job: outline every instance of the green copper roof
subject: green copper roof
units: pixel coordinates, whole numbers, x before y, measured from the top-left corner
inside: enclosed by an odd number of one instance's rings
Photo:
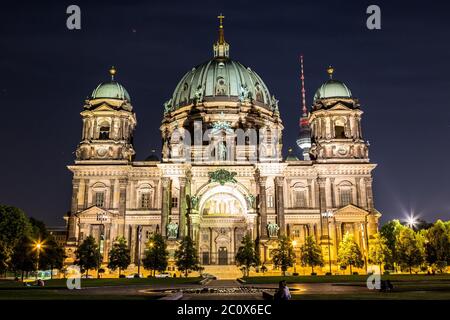
[[[126,90],[122,85],[115,81],[110,81],[112,82],[103,83],[99,84],[96,89],[92,92],[91,98],[93,99],[102,98],[108,98],[115,99],[126,100],[129,102],[131,102],[130,96]]]
[[[342,82],[337,80],[331,79],[329,80],[323,84],[321,86],[316,92],[314,98],[314,100],[326,98],[348,98],[352,97],[352,94],[349,88]]]
[[[180,107],[204,100],[215,101],[252,101],[260,104],[266,107],[272,107],[277,102],[271,95],[266,85],[256,72],[238,62],[225,57],[212,58],[213,59],[193,68],[184,75],[176,87],[171,99],[165,105],[166,109],[174,110]]]

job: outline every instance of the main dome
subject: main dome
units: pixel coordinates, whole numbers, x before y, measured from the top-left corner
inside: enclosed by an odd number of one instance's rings
[[[201,97],[203,101],[242,101],[246,99],[252,100],[256,104],[260,104],[267,107],[272,105],[273,100],[266,85],[258,74],[249,68],[236,61],[230,59],[226,57],[217,57],[192,69],[184,75],[176,87],[173,94],[170,102],[172,108],[176,109],[193,103]]]
[[[219,33],[219,37],[213,46],[214,57],[210,60],[193,68],[182,77],[175,89],[170,100],[164,104],[165,111],[173,111],[179,108],[201,102],[217,101],[232,102],[249,102],[270,109],[274,109],[277,105],[277,101],[270,93],[267,87],[259,75],[251,69],[229,58],[229,44],[225,41],[222,20],[220,20]]]

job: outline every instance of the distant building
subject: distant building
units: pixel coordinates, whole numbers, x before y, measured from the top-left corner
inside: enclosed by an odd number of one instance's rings
[[[53,236],[58,245],[62,246],[60,247],[64,247],[66,246],[67,238],[67,227],[63,226],[54,226],[56,227],[49,226],[51,227],[47,227],[48,232]]]
[[[263,262],[270,264],[270,252],[277,244],[278,236],[286,235],[296,241],[296,251],[309,234],[322,246],[325,261],[336,262],[338,246],[345,233],[352,233],[364,254],[368,252],[368,239],[377,232],[380,213],[375,209],[372,188],[372,171],[377,166],[369,161],[368,152],[369,146],[362,136],[361,119],[363,112],[358,101],[344,83],[333,79],[333,68],[328,69],[329,79],[318,88],[311,108],[303,107],[299,144],[303,149],[303,160],[290,153],[286,159],[282,155],[282,132],[284,128],[280,116],[278,101],[255,71],[230,58],[230,46],[225,40],[223,26],[221,22],[218,41],[213,46],[213,56],[209,61],[192,68],[181,78],[172,95],[161,110],[163,117],[161,125],[162,149],[161,160],[154,154],[142,161],[134,161],[133,135],[137,120],[128,91],[115,80],[116,70],[110,69],[112,80],[98,85],[84,104],[81,114],[83,124],[81,141],[77,147],[75,163],[67,167],[74,174],[71,212],[68,218],[68,262],[73,261],[74,248],[88,236],[93,236],[98,242],[106,263],[110,248],[117,237],[124,237],[130,247],[133,263],[144,254],[145,245],[152,234],[161,233],[167,240],[169,251],[173,253],[182,237],[188,235],[194,239],[203,265],[234,265],[234,258],[244,235],[249,234],[256,242]],[[157,108],[158,102],[149,101],[142,108]]]

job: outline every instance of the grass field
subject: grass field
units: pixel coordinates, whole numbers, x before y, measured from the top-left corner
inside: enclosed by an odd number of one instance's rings
[[[157,285],[186,284],[197,283],[203,278],[197,277],[189,277],[187,278],[134,278],[130,279],[122,278],[86,279],[81,278],[81,286],[86,288],[93,287],[118,286],[150,285],[159,284]],[[24,287],[24,283],[8,280],[0,280],[0,290],[24,288],[22,289],[43,289],[39,287]],[[66,279],[56,279],[52,280],[46,280],[44,288],[61,289],[66,288]]]
[[[244,278],[247,284],[262,284],[277,283],[282,280],[286,280],[287,283],[353,283],[358,282],[365,283],[367,279],[368,275],[334,275],[330,276],[285,276],[287,277],[279,276],[271,276],[249,277]],[[403,274],[399,275],[384,275],[380,278],[384,280],[389,280],[393,282],[447,282],[450,286],[450,274],[429,276],[431,275],[414,275]]]
[[[81,279],[81,285],[82,289],[89,288],[105,288],[100,293],[94,294],[84,290],[68,290],[66,286],[66,279],[61,279],[49,280],[45,281],[45,287],[36,287],[38,286],[25,287],[23,283],[9,280],[0,280],[0,300],[154,300],[164,296],[161,294],[148,294],[144,295],[135,293],[138,290],[130,291],[124,291],[127,287],[159,285],[192,284],[198,283],[201,278],[197,277],[190,277],[186,278],[156,278],[110,279]]]

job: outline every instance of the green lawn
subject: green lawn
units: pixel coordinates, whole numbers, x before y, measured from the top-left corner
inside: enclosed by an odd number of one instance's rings
[[[0,300],[155,300],[162,297],[162,295],[150,295],[152,294],[144,295],[129,295],[107,294],[93,294],[79,293],[80,290],[64,290],[66,291],[48,289],[28,290],[25,289],[21,290],[0,290]]]
[[[279,276],[268,276],[248,277],[244,278],[247,284],[266,284],[277,283],[282,280],[286,280],[287,283],[354,283],[358,282],[365,283],[367,279],[368,275],[334,275],[330,276],[285,276],[287,277]],[[431,275],[414,275],[403,274],[399,275],[383,275],[382,280],[390,280],[393,282],[441,282],[446,282],[447,280],[450,285],[450,274],[429,276]]]
[[[49,280],[45,281],[45,287],[25,287],[22,283],[9,280],[0,280],[0,300],[156,300],[164,295],[158,293],[152,294],[138,294],[137,290],[132,292],[126,291],[126,287],[133,286],[159,285],[192,284],[198,283],[203,278],[195,277],[190,277],[186,278],[146,278],[120,279],[116,278],[92,279],[81,279],[81,288],[108,287],[112,288],[96,294],[83,290],[68,290],[66,286],[66,279],[61,279]]]
[[[122,278],[84,279],[84,278],[81,279],[81,286],[85,288],[88,287],[120,286],[145,285],[152,285],[157,284],[161,285],[168,284],[166,285],[177,284],[188,284],[197,283],[203,278],[197,277],[189,277],[187,278],[131,278],[133,279]],[[57,289],[61,289],[66,288],[66,279],[55,279],[53,280],[45,280],[45,288],[33,287],[24,287],[24,283],[8,280],[0,280],[0,290],[15,289],[23,288],[24,289],[44,289],[48,288]]]

